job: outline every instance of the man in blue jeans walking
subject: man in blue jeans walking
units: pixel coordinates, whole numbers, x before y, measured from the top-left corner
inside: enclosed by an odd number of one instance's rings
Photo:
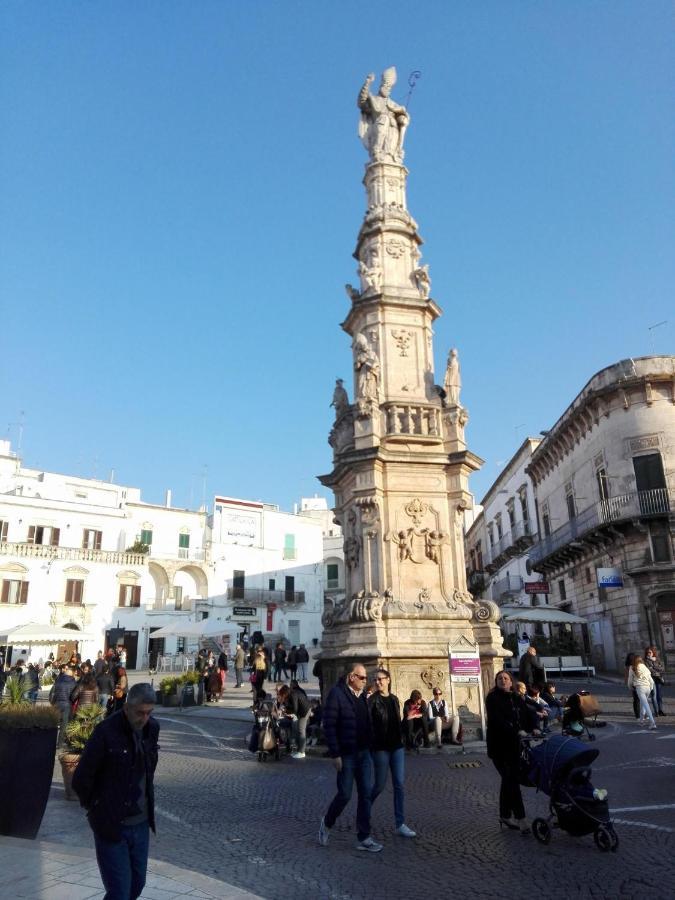
[[[332,688],[326,700],[322,720],[326,741],[337,772],[337,792],[320,824],[319,833],[319,843],[324,846],[328,844],[330,829],[349,802],[355,780],[357,787],[357,849],[369,852],[380,852],[383,846],[370,836],[370,821],[374,780],[372,754],[373,735],[370,715],[364,689],[367,676],[365,668],[361,663],[355,663],[347,675]]]
[[[149,828],[155,829],[153,779],[158,757],[159,724],[151,715],[155,701],[155,692],[150,684],[135,684],[129,691],[125,706],[98,725],[86,746],[73,777],[73,787],[85,809],[94,835],[98,865],[106,892],[104,900],[136,900],[142,893],[146,878],[149,843]]]

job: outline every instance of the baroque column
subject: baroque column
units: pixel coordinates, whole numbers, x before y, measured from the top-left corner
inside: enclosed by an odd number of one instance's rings
[[[326,600],[322,649],[326,687],[330,686],[354,658],[371,665],[385,665],[392,673],[392,689],[403,699],[416,687],[428,695],[434,684],[448,684],[447,643],[479,641],[485,686],[501,666],[502,651],[496,604],[474,601],[466,587],[462,524],[464,511],[471,505],[468,478],[483,462],[466,447],[464,431],[469,415],[459,400],[461,383],[457,350],[450,350],[443,386],[435,383],[432,324],[442,311],[431,296],[430,266],[420,264],[422,239],[407,206],[403,142],[409,122],[408,112],[390,98],[396,70],[386,69],[377,95],[369,91],[375,76],[369,75],[357,97],[361,115],[359,132],[369,156],[363,180],[368,204],[354,253],[359,284],[345,286],[351,306],[342,328],[352,337],[354,400],[351,404],[340,379],[334,393],[335,421],[328,440],[333,448],[333,470],[319,479],[335,493],[335,517],[345,532],[345,601],[338,606]],[[477,714],[477,690],[467,686],[461,702]]]

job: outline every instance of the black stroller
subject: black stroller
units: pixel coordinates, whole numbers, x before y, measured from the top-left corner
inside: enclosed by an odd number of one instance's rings
[[[536,839],[545,845],[551,841],[552,828],[557,827],[574,836],[580,836],[592,833],[597,847],[602,851],[616,851],[619,841],[611,822],[606,791],[594,789],[591,780],[591,764],[600,753],[597,749],[589,747],[573,737],[561,735],[552,737],[529,749],[531,783],[550,797],[550,815],[548,819],[535,818],[532,823],[532,830]]]
[[[257,753],[259,762],[264,762],[273,757],[276,761],[280,759],[281,751],[284,741],[282,732],[278,720],[273,714],[272,703],[267,701],[263,701],[256,704],[253,709],[254,719],[254,726],[248,741],[248,748],[250,752]]]

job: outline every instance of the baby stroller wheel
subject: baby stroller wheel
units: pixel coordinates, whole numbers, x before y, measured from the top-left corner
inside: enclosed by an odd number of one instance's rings
[[[596,845],[600,851],[605,852],[612,851],[616,851],[618,844],[618,837],[611,826],[599,825],[594,834],[594,838]]]
[[[552,832],[550,826],[546,820],[542,818],[535,818],[532,822],[532,832],[536,840],[545,845],[550,843]]]

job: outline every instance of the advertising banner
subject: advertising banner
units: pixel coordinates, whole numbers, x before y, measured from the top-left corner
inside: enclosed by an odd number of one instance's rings
[[[623,578],[619,568],[611,567],[601,568],[600,566],[597,570],[597,586],[603,588],[619,588],[623,587]]]

